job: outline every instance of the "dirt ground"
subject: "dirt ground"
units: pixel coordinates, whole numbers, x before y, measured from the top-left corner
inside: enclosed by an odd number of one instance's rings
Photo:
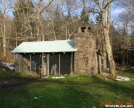
[[[7,91],[15,89],[17,87],[25,85],[31,83],[38,81],[38,79],[33,79],[29,78],[31,79],[25,78],[14,78],[10,79],[0,79],[0,91]]]
[[[17,87],[25,85],[31,83],[40,81],[42,79],[36,78],[23,78],[19,77],[21,78],[16,78],[4,79],[0,79],[0,91],[7,91],[15,89]],[[5,66],[0,63],[0,73],[8,73],[6,72],[11,73],[13,73],[13,71],[9,69],[9,68]]]

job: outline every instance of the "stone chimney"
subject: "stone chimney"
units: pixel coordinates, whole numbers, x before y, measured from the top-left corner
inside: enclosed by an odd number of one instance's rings
[[[74,55],[74,72],[79,74],[82,75],[89,75],[91,76],[97,73],[98,72],[97,69],[98,68],[97,65],[97,60],[96,47],[96,43],[95,36],[93,36],[93,35],[90,31],[91,28],[89,27],[79,27],[78,31],[79,32],[74,35],[75,48],[79,49],[78,50]]]

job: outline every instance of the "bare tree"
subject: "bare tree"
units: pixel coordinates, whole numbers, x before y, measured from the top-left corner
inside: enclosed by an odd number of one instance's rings
[[[104,33],[104,40],[105,44],[104,42],[105,45],[108,58],[109,65],[110,71],[109,71],[110,73],[109,74],[114,77],[116,76],[115,68],[115,64],[113,56],[112,48],[110,42],[109,34],[111,22],[111,4],[113,0],[103,0],[103,3],[101,4],[100,0],[94,0],[94,1],[97,5],[99,8],[100,12],[102,16],[102,27],[103,27],[102,29]],[[107,14],[108,12],[108,16]]]
[[[1,22],[1,31],[2,41],[2,45],[3,55],[5,58],[6,54],[6,42],[7,34],[7,30],[6,32],[7,28],[6,29],[7,25],[6,26],[7,19],[7,14],[9,10],[10,6],[9,7],[10,3],[10,0],[1,0],[0,3],[1,7],[0,11],[1,9],[1,19],[2,17]]]
[[[46,12],[46,9],[50,6],[53,1],[54,0],[50,0],[47,4],[45,1],[41,0],[36,1],[36,0],[31,1],[33,2],[33,4],[35,11],[36,12],[35,17],[37,20],[36,26],[37,36],[37,41],[42,41],[40,40],[44,41],[45,36],[44,31],[44,29],[42,21],[42,15],[45,10]]]

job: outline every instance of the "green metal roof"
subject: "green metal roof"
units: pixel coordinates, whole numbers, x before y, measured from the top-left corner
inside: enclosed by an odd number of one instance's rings
[[[22,43],[14,49],[11,53],[34,53],[49,52],[47,53],[52,52],[74,52],[78,50],[76,49],[74,49],[74,40],[57,40],[53,41],[45,41],[29,42],[24,42]]]

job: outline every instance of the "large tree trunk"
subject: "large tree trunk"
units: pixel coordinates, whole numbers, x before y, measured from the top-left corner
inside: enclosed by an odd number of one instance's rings
[[[106,33],[105,36],[105,40],[107,44],[106,43],[107,47],[106,45],[106,50],[108,55],[108,59],[110,71],[110,75],[114,77],[116,77],[116,72],[114,58],[113,57],[112,46],[110,42],[110,38],[109,34],[111,23],[111,5],[110,0],[108,0],[110,4],[108,6],[108,20],[107,29],[106,29],[108,32],[105,31],[105,28],[104,31]],[[108,44],[107,42],[108,40]]]
[[[103,55],[102,64],[103,62],[102,69],[105,70],[106,70],[107,66],[107,56],[105,43],[104,36],[104,31],[102,31],[103,38],[102,42],[103,40],[102,45],[102,49]]]
[[[110,41],[109,33],[111,22],[111,2],[108,0],[106,3],[106,0],[104,0],[103,3],[103,7],[107,6],[105,5],[108,4],[108,7],[106,8],[101,8],[102,18],[102,22],[104,34],[104,40],[106,48],[106,50],[108,58],[109,65],[110,71],[109,69],[109,74],[114,77],[116,76],[115,68],[115,64],[113,56],[112,49]],[[107,8],[107,12],[106,10]]]
[[[114,78],[116,74],[115,71],[115,62],[114,62],[112,50],[110,42],[109,33],[109,29],[108,28],[104,28],[105,42],[107,55],[108,57],[109,66],[110,70],[109,72],[111,72],[109,74],[113,76]]]

